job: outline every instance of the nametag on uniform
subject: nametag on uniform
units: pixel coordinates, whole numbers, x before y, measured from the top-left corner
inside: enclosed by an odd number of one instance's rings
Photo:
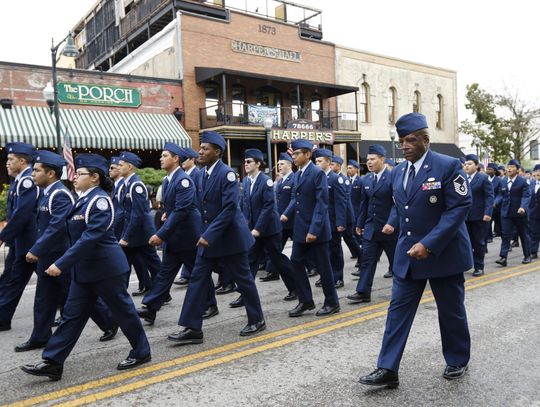
[[[370,189],[370,187],[368,186],[363,187],[366,189]]]
[[[291,189],[291,186],[284,186],[283,189]]]
[[[84,220],[84,215],[80,214],[81,215],[74,215],[71,219],[71,220],[76,221],[80,220]]]
[[[44,212],[48,212],[48,207],[46,206],[41,206],[39,209],[39,210]]]
[[[422,184],[422,190],[424,191],[441,189],[441,182],[437,181],[435,182],[427,182]]]

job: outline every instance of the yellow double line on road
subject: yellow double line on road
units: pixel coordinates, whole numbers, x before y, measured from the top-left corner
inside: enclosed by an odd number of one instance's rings
[[[245,340],[228,344],[204,351],[119,374],[52,392],[13,403],[11,406],[27,406],[75,396],[79,394],[152,373],[171,368],[180,367],[176,369],[100,391],[58,404],[62,406],[75,406],[87,404],[133,391],[138,389],[236,360],[252,355],[280,347],[339,329],[369,321],[386,315],[389,301],[380,303],[294,326]],[[509,268],[466,281],[466,290],[471,290],[502,281],[538,270],[538,265],[532,266],[528,265]],[[235,352],[228,353],[241,348],[295,333],[295,335]],[[430,291],[426,291],[422,304],[435,301]],[[209,360],[183,367],[179,366],[214,356],[218,356]],[[306,332],[297,333],[311,328],[315,328],[325,324],[329,325]]]

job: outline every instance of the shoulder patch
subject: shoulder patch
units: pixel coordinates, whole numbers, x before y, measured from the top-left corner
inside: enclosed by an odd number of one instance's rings
[[[338,182],[339,184],[343,184],[344,182],[343,178],[342,177],[338,177]]]
[[[188,188],[190,184],[189,183],[188,179],[185,179],[185,178],[181,181],[181,185],[185,188]]]
[[[350,181],[347,179],[346,178],[345,183],[347,186],[350,185]]]
[[[456,193],[461,196],[465,196],[467,194],[468,190],[467,182],[464,177],[460,174],[453,180],[453,182],[454,188]]]
[[[274,184],[272,180],[270,179],[268,179],[266,183],[268,187],[272,187]]]
[[[102,211],[108,209],[108,203],[106,199],[105,198],[101,198],[97,200],[96,205],[97,208]]]
[[[232,172],[228,172],[227,176],[227,180],[231,182],[232,182],[236,181],[236,177],[235,173],[231,171]]]
[[[29,188],[33,186],[33,184],[31,180],[27,178],[23,181],[22,186],[25,188]]]
[[[143,187],[139,185],[137,187],[136,185],[135,191],[140,194],[141,193],[143,193]]]

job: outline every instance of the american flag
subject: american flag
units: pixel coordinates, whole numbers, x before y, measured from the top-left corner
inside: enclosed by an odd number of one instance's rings
[[[70,140],[68,131],[66,130],[63,142],[63,154],[64,158],[67,162],[67,177],[69,181],[73,181],[75,177],[75,170],[73,156],[70,144]]]
[[[287,153],[292,156],[293,152],[293,150],[291,144],[288,144]]]

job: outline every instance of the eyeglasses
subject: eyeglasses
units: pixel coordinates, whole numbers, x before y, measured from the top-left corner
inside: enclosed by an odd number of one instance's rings
[[[108,168],[111,170],[113,170],[117,168],[117,166],[114,166],[112,165]]]
[[[254,162],[255,161],[251,159],[247,159],[243,161],[245,162],[243,163],[249,164]]]
[[[85,175],[91,175],[91,173],[89,172],[75,172],[75,176],[78,177]]]
[[[298,150],[294,151],[293,151],[292,155],[294,156],[298,156],[299,155],[304,154],[304,151]]]

